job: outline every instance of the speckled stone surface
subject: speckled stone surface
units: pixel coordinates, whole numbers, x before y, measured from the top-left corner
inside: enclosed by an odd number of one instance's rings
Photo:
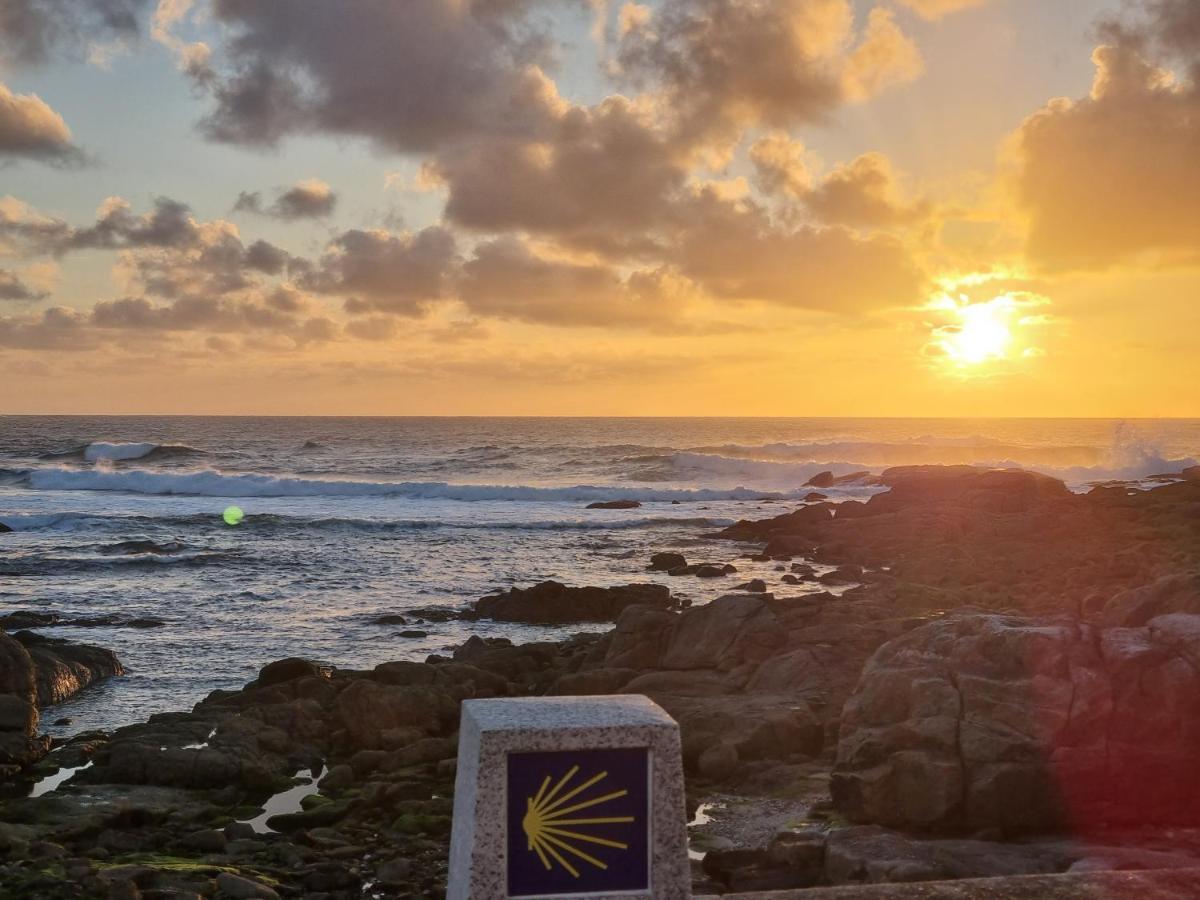
[[[503,900],[508,899],[506,858],[507,834],[506,784],[507,758],[510,753],[635,748],[648,748],[650,757],[650,890],[617,893],[559,894],[545,896],[584,897],[594,900],[683,900],[690,897],[690,871],[687,853],[685,800],[678,725],[664,710],[642,695],[467,700],[462,705],[448,892],[448,900]]]

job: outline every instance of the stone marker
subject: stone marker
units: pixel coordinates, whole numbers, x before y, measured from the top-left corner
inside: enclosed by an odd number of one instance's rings
[[[685,802],[678,726],[663,709],[641,695],[467,700],[462,705],[448,889],[448,900],[494,900],[565,897],[684,900],[690,896],[690,866],[687,853]]]

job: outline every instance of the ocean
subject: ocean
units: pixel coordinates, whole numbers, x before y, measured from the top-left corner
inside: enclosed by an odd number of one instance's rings
[[[689,419],[76,417],[0,417],[0,521],[14,531],[0,536],[0,615],[29,610],[94,620],[88,627],[54,626],[38,631],[114,649],[130,671],[44,714],[45,729],[57,735],[133,723],[161,711],[186,709],[214,689],[239,689],[269,660],[298,655],[345,668],[367,669],[383,661],[447,653],[473,633],[522,641],[554,639],[595,626],[550,627],[447,620],[445,614],[493,591],[553,579],[577,586],[661,581],[695,604],[708,602],[745,578],[779,579],[773,565],[736,558],[746,549],[705,536],[737,519],[776,516],[810,491],[803,483],[818,472],[880,471],[891,465],[942,463],[1019,466],[1058,476],[1078,491],[1097,481],[1140,479],[1179,471],[1200,458],[1200,420]],[[651,553],[674,549],[697,561],[736,562],[737,579],[681,579],[644,571]],[[825,491],[834,501],[867,496],[878,488],[852,484]],[[640,500],[633,510],[588,510],[589,501]],[[244,511],[240,524],[228,525],[222,515],[232,505]],[[159,620],[157,627],[130,627],[137,619]]]

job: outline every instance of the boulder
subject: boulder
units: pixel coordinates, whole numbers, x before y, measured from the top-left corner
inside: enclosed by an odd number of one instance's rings
[[[634,500],[614,500],[612,501],[604,501],[594,502],[587,505],[586,509],[604,509],[619,510],[639,508],[642,506],[641,502]]]
[[[1135,627],[1144,625],[1155,617],[1172,613],[1185,613],[1200,614],[1200,571],[1167,576],[1148,584],[1120,592],[1107,602],[1102,611],[1100,618],[1106,625]]]
[[[321,677],[321,669],[318,665],[310,661],[295,657],[278,660],[270,663],[261,669],[258,678],[258,685],[265,687],[307,677]]]
[[[1200,715],[1200,617],[1178,613],[1153,619],[1145,627],[1100,629],[1072,622],[962,613],[922,626],[881,646],[867,664],[855,692],[844,707],[832,791],[837,807],[851,821],[901,828],[957,832],[993,829],[1008,835],[1051,830],[1071,824],[1100,822],[1125,826],[1183,824],[1200,818],[1200,773],[1193,765]]]
[[[30,631],[21,631],[11,636],[24,647],[33,663],[38,707],[61,703],[91,684],[111,676],[124,675],[124,668],[114,653],[106,649],[43,636]]]
[[[683,554],[672,552],[660,552],[652,555],[650,561],[649,569],[653,571],[668,571],[687,566],[687,561]]]
[[[615,621],[625,609],[634,606],[648,606],[661,610],[669,610],[674,606],[669,587],[655,584],[634,584],[611,588],[589,587],[568,587],[555,581],[546,581],[527,589],[514,588],[505,593],[482,598],[473,606],[477,617],[503,621],[554,624],[595,621]]]
[[[736,586],[733,590],[738,590],[753,593],[767,593],[767,586],[764,580],[760,579],[753,579],[745,583]]]
[[[786,642],[786,631],[781,627],[765,597],[751,594],[729,594],[721,597],[707,605],[686,610],[674,622],[657,667],[676,670],[695,669],[717,669],[728,671],[748,662],[760,662],[777,652]]]
[[[805,482],[804,486],[808,487],[825,488],[831,487],[834,483],[835,474],[831,471],[822,471]]]

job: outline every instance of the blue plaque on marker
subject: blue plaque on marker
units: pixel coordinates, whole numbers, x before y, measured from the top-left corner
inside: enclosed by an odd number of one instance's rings
[[[649,844],[650,830],[649,752],[647,748],[510,753],[507,758],[507,885],[509,897],[534,897],[650,890]]]

